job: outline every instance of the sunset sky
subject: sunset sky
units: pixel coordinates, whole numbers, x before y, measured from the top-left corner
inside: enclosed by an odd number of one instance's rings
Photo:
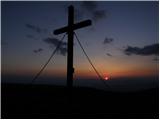
[[[68,21],[68,14],[67,7],[72,4],[75,9],[75,22],[82,21],[88,19],[92,19],[92,26],[86,27],[75,31],[89,56],[97,69],[103,77],[109,76],[110,78],[127,77],[150,77],[158,76],[158,61],[159,51],[158,53],[159,37],[159,24],[158,1],[150,1],[116,2],[112,1],[108,2],[85,2],[81,1],[77,2],[64,2],[66,1],[58,2],[35,2],[1,2],[1,26],[2,64],[2,75],[30,75],[34,76],[41,68],[50,56],[56,45],[56,41],[60,40],[63,36],[63,34],[57,35],[53,35],[53,31],[56,29],[67,25]],[[77,41],[74,38],[74,65],[75,71],[74,78],[82,77],[86,78],[90,77],[97,78],[95,72],[90,65],[79,46]],[[63,51],[59,51],[51,61],[42,74],[42,76],[47,76],[66,77],[66,63],[67,61],[65,48]],[[65,37],[65,42],[67,42],[67,37]]]

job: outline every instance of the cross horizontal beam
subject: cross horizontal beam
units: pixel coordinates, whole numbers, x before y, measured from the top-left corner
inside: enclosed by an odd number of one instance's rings
[[[91,20],[85,20],[85,21],[74,24],[73,24],[72,28],[73,27],[72,29],[74,30],[84,27],[90,26],[92,24]],[[66,32],[68,32],[69,28],[67,25],[66,27],[65,27],[58,29],[55,30],[54,33],[56,35]]]

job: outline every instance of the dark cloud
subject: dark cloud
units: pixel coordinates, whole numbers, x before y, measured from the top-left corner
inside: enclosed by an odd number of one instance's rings
[[[93,20],[97,21],[101,19],[106,18],[106,11],[104,10],[97,10],[93,12],[93,18],[92,16]]]
[[[42,33],[42,32],[46,33],[47,31],[47,29],[41,28],[37,26],[29,24],[26,24],[26,27],[33,30],[38,33]]]
[[[111,57],[113,56],[109,53],[106,53],[107,56]]]
[[[49,38],[44,39],[44,43],[45,42],[49,44],[56,46],[60,43],[60,40],[56,38],[52,38],[48,37]],[[67,45],[67,43],[66,42],[62,42],[61,45],[62,47]]]
[[[107,38],[107,36],[103,42],[105,44],[111,44],[109,43],[113,42],[113,38]]]
[[[63,48],[62,46],[59,51],[61,55],[65,56],[67,52],[67,48],[65,47]]]
[[[81,6],[81,8],[88,12],[88,14],[89,12],[91,16],[94,21],[96,22],[100,20],[105,18],[106,16],[106,11],[104,10],[100,10],[98,9],[98,5],[96,1],[82,1]]]
[[[39,53],[43,51],[43,50],[44,49],[40,48],[36,50],[33,50],[34,53]]]
[[[59,39],[55,38],[47,38],[43,40],[44,42],[51,45],[55,47],[57,47],[57,46],[61,41]],[[64,56],[66,55],[67,49],[67,43],[66,42],[62,42],[60,47],[59,48],[57,52],[58,53]]]
[[[142,47],[144,48],[134,47],[128,46],[125,50],[124,48],[124,53],[127,55],[134,55],[132,54],[146,56],[150,55],[154,55],[158,56],[159,54],[159,44],[158,43],[156,44],[149,45]]]

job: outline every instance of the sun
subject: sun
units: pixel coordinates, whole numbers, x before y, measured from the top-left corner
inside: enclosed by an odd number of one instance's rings
[[[109,80],[109,77],[107,76],[103,79],[108,80]]]

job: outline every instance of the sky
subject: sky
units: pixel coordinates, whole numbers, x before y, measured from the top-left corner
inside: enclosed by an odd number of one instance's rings
[[[93,63],[103,78],[107,77],[111,78],[130,77],[156,77],[159,73],[159,27],[159,12],[158,14],[159,6],[158,1],[117,1],[96,1],[86,2],[80,1],[74,2],[70,1],[68,2],[64,1],[58,2],[54,1],[42,2],[26,1],[20,2],[6,2],[2,1],[1,8],[1,30],[2,66],[2,75],[35,75],[45,63],[50,56],[52,52],[56,47],[57,44],[64,34],[54,35],[53,30],[66,26],[68,22],[68,6],[73,4],[75,11],[75,23],[88,19],[92,20],[92,25],[75,31],[82,44]],[[42,74],[42,76],[46,76],[66,77],[67,57],[66,49],[67,35],[64,40],[63,45],[48,65]],[[76,39],[74,37],[74,67],[75,69],[74,78],[97,78],[97,76],[84,55]]]

